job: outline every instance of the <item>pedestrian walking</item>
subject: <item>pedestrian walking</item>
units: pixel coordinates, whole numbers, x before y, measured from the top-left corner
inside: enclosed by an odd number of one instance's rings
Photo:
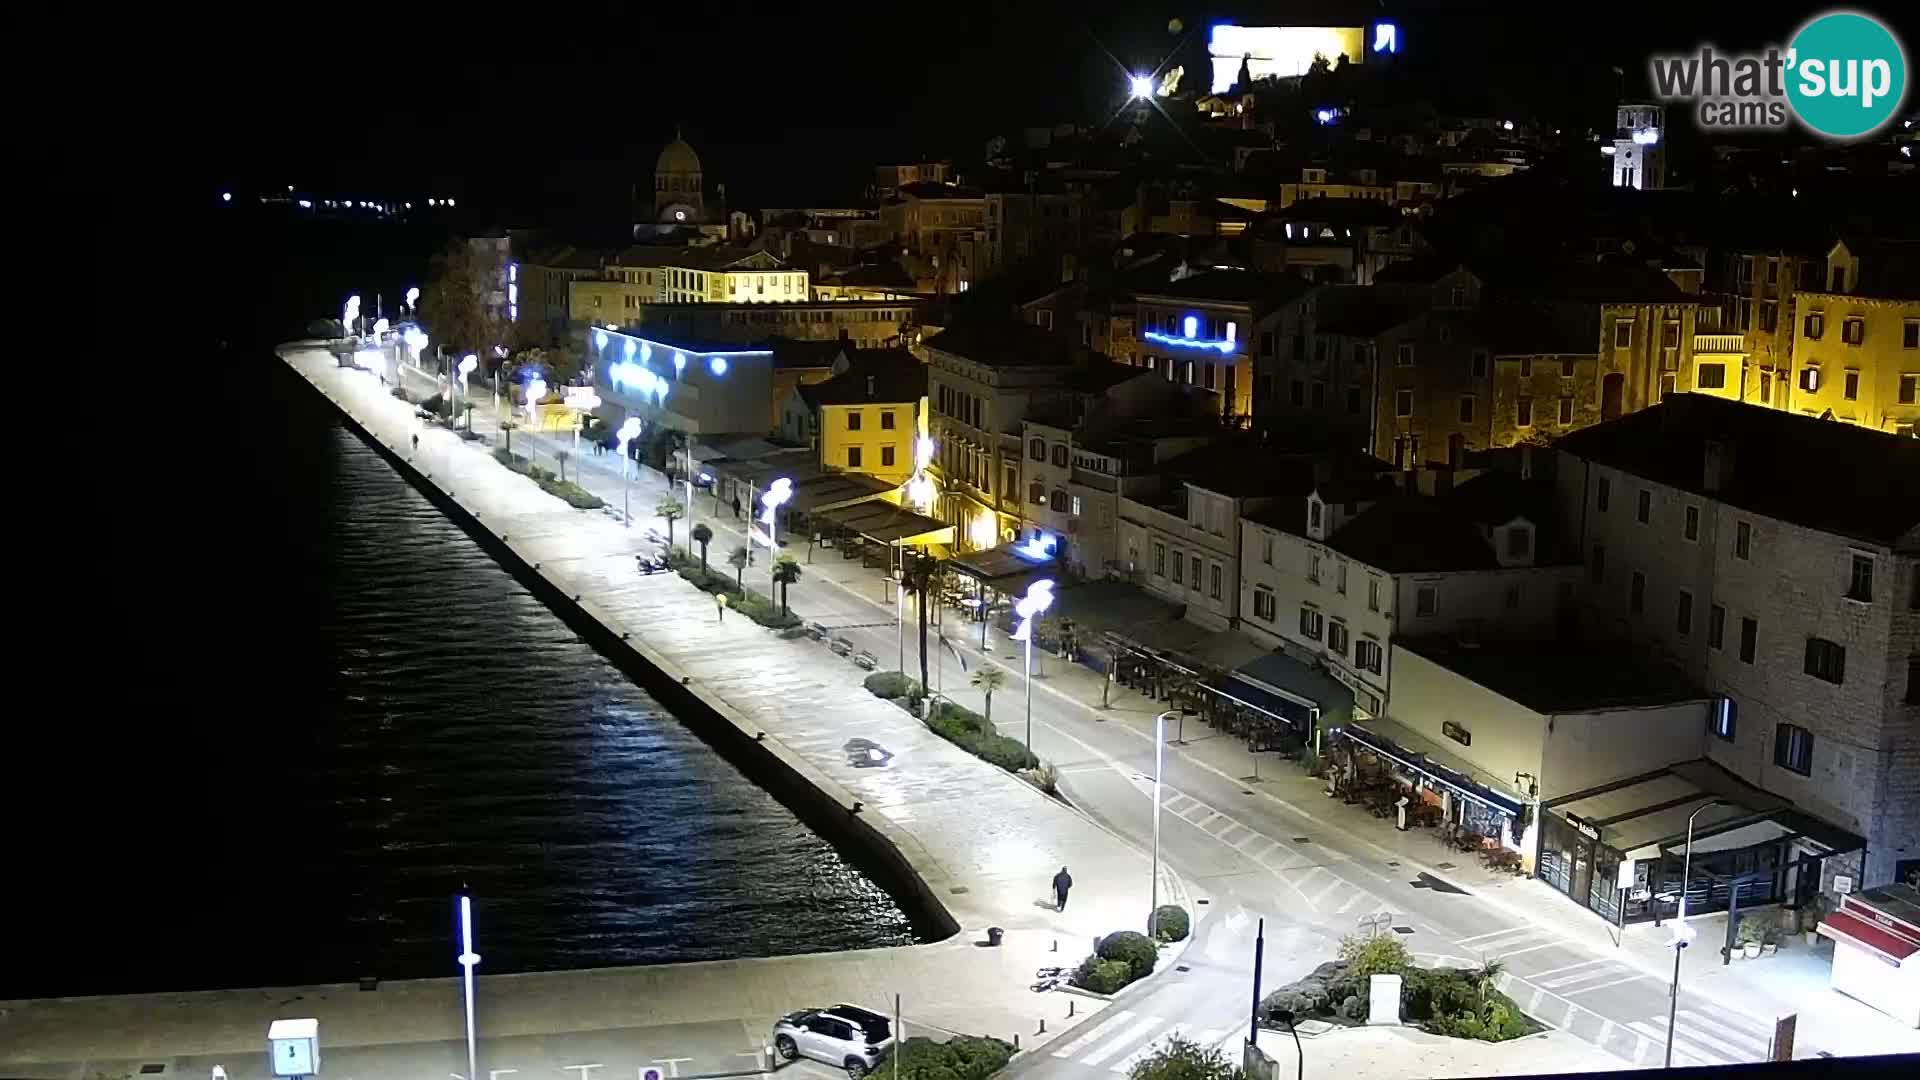
[[[741,505],[739,497],[736,493],[731,500],[731,506],[734,517],[738,520],[741,515]]]
[[[717,621],[724,622],[724,613],[728,606],[728,598],[726,593],[716,593],[715,595],[717,614]]]
[[[1073,880],[1068,871],[1067,867],[1063,865],[1060,870],[1054,877],[1052,882],[1056,900],[1056,911],[1064,911],[1068,896]]]
[[[412,450],[417,453],[419,438],[417,433],[411,434],[411,442]]]

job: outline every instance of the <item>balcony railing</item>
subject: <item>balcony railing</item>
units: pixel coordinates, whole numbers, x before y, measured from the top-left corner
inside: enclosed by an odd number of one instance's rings
[[[1697,334],[1693,336],[1693,350],[1695,354],[1706,353],[1744,353],[1745,343],[1743,334]]]

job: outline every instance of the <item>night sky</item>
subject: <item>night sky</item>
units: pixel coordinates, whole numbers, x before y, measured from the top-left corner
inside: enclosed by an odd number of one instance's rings
[[[967,5],[893,4],[835,10],[832,19],[738,11],[723,20],[667,15],[659,5],[462,8],[444,17],[310,17],[294,28],[261,12],[229,14],[203,23],[209,61],[171,71],[154,135],[160,152],[188,177],[239,188],[362,184],[399,193],[451,188],[510,225],[618,211],[677,125],[702,154],[709,183],[725,182],[733,206],[776,205],[859,188],[879,158],[978,155],[986,137],[1060,119],[1097,123],[1109,114],[1124,83],[1119,64],[1146,69],[1180,48],[1191,78],[1199,74],[1207,24],[1216,20],[1354,23],[1389,17],[1400,23],[1407,67],[1415,68],[1457,108],[1530,110],[1555,122],[1610,123],[1608,105],[1618,84],[1630,97],[1643,91],[1646,53],[1712,41],[1727,48],[1783,38],[1818,5],[1612,3],[1596,5],[1307,3],[1230,5],[1212,8],[988,2]],[[1185,31],[1171,35],[1167,20],[1178,15]]]

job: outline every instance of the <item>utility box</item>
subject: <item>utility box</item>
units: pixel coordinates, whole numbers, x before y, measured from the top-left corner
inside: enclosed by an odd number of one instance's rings
[[[1375,974],[1370,977],[1368,1025],[1398,1025],[1401,1021],[1402,976],[1395,974]]]
[[[270,1026],[268,1034],[271,1072],[275,1077],[304,1077],[319,1074],[320,1066],[316,1018],[275,1020]]]

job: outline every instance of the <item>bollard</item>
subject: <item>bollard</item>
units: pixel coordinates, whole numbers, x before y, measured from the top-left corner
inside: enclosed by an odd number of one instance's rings
[[[1050,951],[1057,953],[1058,951],[1058,943],[1057,938],[1052,940],[1052,945]]]
[[[1046,1034],[1046,1026],[1044,1016],[1039,1021],[1039,1027],[1036,1034]]]
[[[1017,1053],[1021,1047],[1019,1034],[1015,1032],[1014,1043],[1014,1047]]]
[[[1075,1007],[1077,1002],[1075,998],[1069,997],[1069,1007],[1068,1018],[1073,1018],[1075,1014]]]

